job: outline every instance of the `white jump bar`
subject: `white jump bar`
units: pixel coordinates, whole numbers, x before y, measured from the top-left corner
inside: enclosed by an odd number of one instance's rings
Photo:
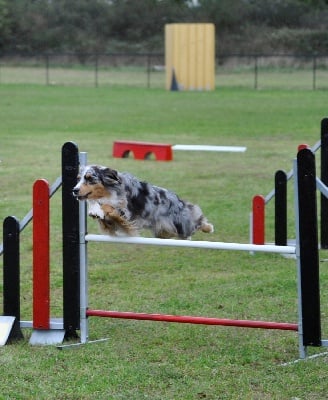
[[[224,250],[249,251],[250,252],[265,252],[285,254],[295,254],[297,249],[293,246],[260,245],[233,243],[220,242],[200,241],[184,240],[166,239],[152,238],[138,237],[117,237],[106,235],[88,234],[84,237],[86,241],[101,242],[105,242],[127,244],[153,245],[162,246],[184,247],[213,249]]]
[[[187,145],[177,144],[172,146],[172,150],[176,150],[197,151],[203,151],[224,152],[245,152],[247,148],[246,147],[238,146],[222,146],[202,145]]]

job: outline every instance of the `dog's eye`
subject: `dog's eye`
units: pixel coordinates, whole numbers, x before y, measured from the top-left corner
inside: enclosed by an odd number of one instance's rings
[[[85,178],[86,182],[90,183],[94,180],[93,179],[92,175],[86,175]]]

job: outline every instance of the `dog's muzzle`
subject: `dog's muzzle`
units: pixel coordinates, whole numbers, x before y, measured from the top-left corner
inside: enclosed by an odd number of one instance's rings
[[[72,193],[75,198],[77,198],[77,200],[86,200],[90,194],[91,192],[88,193],[84,195],[80,195],[80,189],[78,188],[73,188]]]

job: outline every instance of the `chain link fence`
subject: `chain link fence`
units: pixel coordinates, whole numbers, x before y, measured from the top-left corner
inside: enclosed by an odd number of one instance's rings
[[[0,84],[28,84],[70,86],[91,86],[95,87],[110,86],[125,86],[151,88],[165,88],[165,59],[164,54],[121,54],[117,53],[107,54],[84,54],[0,54]],[[311,90],[328,89],[328,55],[299,56],[291,55],[237,55],[219,55],[216,59],[216,87],[234,87],[260,89],[307,89]]]

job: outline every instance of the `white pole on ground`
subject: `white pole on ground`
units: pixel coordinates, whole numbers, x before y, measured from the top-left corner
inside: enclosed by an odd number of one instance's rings
[[[222,146],[202,145],[189,145],[177,144],[172,146],[172,150],[177,151],[175,150],[182,151],[203,151],[222,152],[245,152],[247,148],[246,147],[238,146]]]

